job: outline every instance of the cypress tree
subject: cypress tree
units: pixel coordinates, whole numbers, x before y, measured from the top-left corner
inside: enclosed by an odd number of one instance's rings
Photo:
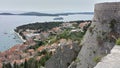
[[[38,61],[35,61],[35,68],[38,68]]]
[[[14,68],[17,68],[17,65],[15,61],[14,64]]]
[[[9,63],[7,63],[7,68],[12,68],[11,64]]]
[[[28,63],[26,59],[25,58],[24,68],[28,68]]]
[[[4,63],[3,62],[2,68],[6,68]]]

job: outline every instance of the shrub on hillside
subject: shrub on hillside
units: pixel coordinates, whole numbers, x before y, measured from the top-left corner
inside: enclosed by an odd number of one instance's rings
[[[120,45],[120,39],[119,37],[116,41],[116,45]]]

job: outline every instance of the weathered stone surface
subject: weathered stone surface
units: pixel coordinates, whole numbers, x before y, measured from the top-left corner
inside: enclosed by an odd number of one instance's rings
[[[109,53],[110,53],[110,51],[113,47],[115,44],[115,38],[116,40],[119,36],[120,38],[120,2],[115,2],[111,3],[100,3],[95,5],[95,9],[93,21],[85,36],[84,37],[84,38],[81,44],[82,46],[82,48],[80,52],[79,53],[78,57],[80,60],[81,61],[77,63],[77,67],[75,68],[93,68],[98,62],[102,57]],[[106,67],[104,68],[108,68],[110,67]]]
[[[72,48],[71,49],[71,45],[63,45],[58,48],[55,55],[54,55],[46,62],[45,67],[46,68],[66,68],[70,65],[73,60],[75,60],[75,59],[77,56],[80,49],[80,46],[76,44],[72,44]]]
[[[112,52],[103,58],[102,59],[94,68],[120,68],[120,46],[116,46],[118,45],[114,46],[112,50],[110,51]]]

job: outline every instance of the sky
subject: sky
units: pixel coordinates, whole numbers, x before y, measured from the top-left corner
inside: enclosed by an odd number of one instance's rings
[[[54,11],[59,12],[85,12],[83,11],[87,12],[92,11],[92,13],[94,9],[94,5],[95,3],[108,2],[114,1],[115,2],[120,1],[120,0],[0,0],[0,11],[30,11],[45,12],[56,12]]]

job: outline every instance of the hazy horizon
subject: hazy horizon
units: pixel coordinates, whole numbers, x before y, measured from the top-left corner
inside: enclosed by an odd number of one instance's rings
[[[108,2],[114,2],[112,1],[116,2],[120,0],[108,0],[110,1],[106,0],[98,0],[100,1],[96,0],[91,0],[93,1],[87,0],[81,0],[83,1],[79,0],[11,0],[13,1],[7,0],[0,0],[0,11],[7,11],[5,12],[10,11],[24,11],[28,12],[26,11],[39,12],[51,12],[49,13],[53,12],[51,13],[56,12],[86,12],[84,11],[89,12],[93,12],[94,10],[94,5],[95,3]]]

